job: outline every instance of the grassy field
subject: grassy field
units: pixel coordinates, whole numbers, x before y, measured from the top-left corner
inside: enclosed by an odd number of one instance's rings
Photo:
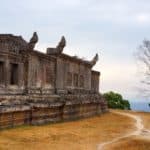
[[[98,144],[111,140],[116,137],[117,137],[134,130],[134,120],[125,116],[114,114],[110,112],[103,115],[78,121],[59,123],[55,124],[51,124],[40,126],[24,126],[6,130],[0,131],[0,150],[38,150],[36,149],[43,150],[93,150],[97,149]],[[126,145],[131,147],[132,144],[136,145],[137,141],[143,148],[143,142],[145,143],[144,145],[150,145],[149,141],[141,140],[135,138],[129,141],[128,140],[118,144],[119,145]],[[145,125],[149,126],[147,119],[149,119],[150,115],[146,116],[142,114],[145,119]],[[117,145],[113,145],[115,150]],[[144,150],[145,148],[141,149],[135,149],[138,150]]]

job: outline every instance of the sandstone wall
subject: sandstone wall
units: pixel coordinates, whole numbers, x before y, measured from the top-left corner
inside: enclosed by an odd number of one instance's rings
[[[72,89],[81,89],[90,90],[91,88],[91,68],[84,64],[72,61],[66,58],[57,57],[57,65],[56,82],[56,87],[58,90],[58,91]]]
[[[19,54],[15,54],[11,53],[9,54],[5,53],[1,53],[0,56],[0,94],[6,94],[4,95],[15,94],[20,94],[24,93],[24,88],[25,90],[24,83],[24,61],[23,56]]]
[[[30,54],[29,59],[28,77],[28,93],[31,94],[53,94],[55,89],[56,75],[56,64],[55,59],[44,57],[43,59],[42,55],[40,55]]]
[[[63,95],[59,96],[43,97],[33,97],[35,96],[29,97],[24,97],[24,99],[22,100],[18,100],[22,97],[15,97],[16,101],[10,100],[12,99],[7,97],[7,103],[4,99],[1,103],[0,110],[0,129],[5,128],[12,127],[20,125],[28,124],[35,125],[53,122],[58,122],[67,120],[71,120],[88,117],[96,115],[100,115],[102,113],[107,111],[107,105],[103,99],[99,94],[95,94],[91,95],[85,94],[83,95]],[[9,98],[9,103],[8,101]]]
[[[92,71],[91,80],[91,89],[92,91],[99,92],[99,87],[100,83],[99,85],[100,72],[94,71]]]

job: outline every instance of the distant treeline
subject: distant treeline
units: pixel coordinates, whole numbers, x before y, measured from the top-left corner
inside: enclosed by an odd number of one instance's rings
[[[107,101],[108,105],[109,108],[118,109],[125,109],[130,110],[131,108],[130,109],[130,104],[128,100],[123,99],[122,95],[121,94],[110,91],[111,92],[104,93],[103,95],[104,97]]]

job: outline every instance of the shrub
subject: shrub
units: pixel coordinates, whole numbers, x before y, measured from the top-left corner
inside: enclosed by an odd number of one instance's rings
[[[104,93],[103,95],[105,99],[106,99],[108,103],[108,107],[110,108],[117,109],[126,109],[130,110],[130,104],[128,100],[124,100],[121,94],[110,91],[111,92]]]

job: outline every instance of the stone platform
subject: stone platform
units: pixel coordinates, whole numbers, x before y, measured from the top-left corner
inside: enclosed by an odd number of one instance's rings
[[[42,97],[43,96],[1,96],[0,99],[1,99],[0,106],[0,129],[5,128],[12,127],[20,125],[36,125],[53,122],[59,122],[69,120],[74,120],[76,119],[88,117],[96,115],[100,115],[100,114],[108,111],[106,102],[103,99],[100,94],[93,94],[73,95],[69,94],[71,95],[54,95]]]

